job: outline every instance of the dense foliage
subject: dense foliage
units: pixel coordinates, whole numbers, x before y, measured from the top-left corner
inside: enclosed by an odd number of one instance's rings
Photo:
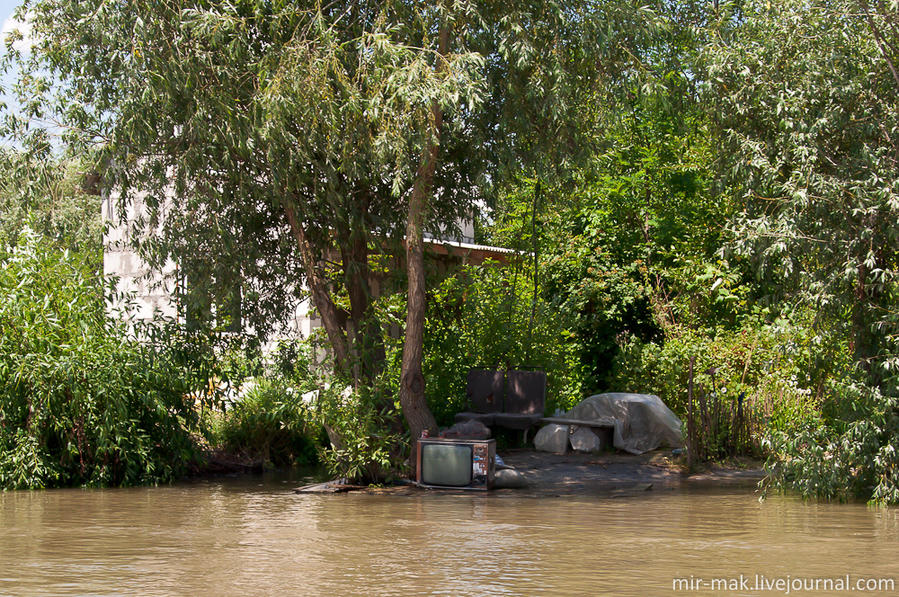
[[[856,496],[895,503],[899,481],[895,466],[896,317],[899,196],[896,177],[899,74],[896,69],[898,31],[895,7],[881,2],[744,2],[734,17],[739,24],[704,48],[711,112],[721,139],[729,191],[736,208],[732,223],[734,252],[750,257],[761,290],[774,307],[809,309],[816,315],[810,326],[821,357],[814,368],[821,401],[820,418],[810,431],[794,436],[774,432],[773,482],[811,496],[832,497]]]
[[[253,463],[261,463],[265,466],[281,467],[312,464],[316,461],[315,431],[309,411],[297,393],[298,389],[286,383],[279,377],[259,377],[241,396],[220,413],[214,411],[210,416],[211,442],[213,448],[224,451],[227,455],[241,457]]]
[[[773,476],[769,480],[771,486],[795,490],[806,496],[843,500],[865,497],[877,502],[899,504],[899,405],[897,399],[865,384],[851,381],[833,383],[823,419],[808,420],[799,430],[773,430],[765,441]]]
[[[388,1],[376,2],[129,2],[33,0],[19,10],[30,19],[34,41],[27,56],[8,43],[6,62],[25,69],[16,93],[28,107],[26,118],[8,118],[5,129],[29,149],[46,146],[46,130],[29,124],[36,117],[61,123],[71,147],[97,150],[94,161],[104,187],[115,195],[123,221],[131,207],[145,214],[127,221],[143,257],[159,269],[171,258],[184,269],[198,293],[229,301],[239,291],[243,317],[259,334],[271,331],[285,316],[285,305],[297,304],[305,286],[325,328],[337,368],[358,386],[371,382],[380,371],[380,328],[371,308],[369,254],[385,251],[404,257],[408,286],[401,398],[404,415],[414,435],[435,423],[424,401],[425,386],[421,371],[425,292],[422,241],[425,230],[452,230],[509,170],[545,149],[564,161],[586,149],[578,97],[631,67],[633,38],[652,29],[654,11],[616,0],[586,4],[538,0],[505,3]],[[609,23],[627,25],[630,34],[621,36]],[[358,369],[349,362],[365,354]]]
[[[84,265],[84,258],[41,243],[39,237],[26,228],[13,251],[0,253],[0,476],[1,488],[138,484],[173,480],[184,473],[196,454],[190,432],[197,428],[197,412],[194,407],[193,378],[166,349],[134,341],[122,322],[107,320],[101,280]]]
[[[400,423],[398,395],[402,346],[396,339],[388,341],[387,360],[389,364],[375,382],[363,388],[355,389],[350,380],[335,375],[322,361],[324,340],[317,332],[309,340],[280,342],[266,370],[262,384],[268,391],[277,393],[277,412],[273,418],[283,433],[303,434],[316,442],[318,460],[334,477],[359,482],[380,482],[396,478],[409,471],[403,463],[409,454],[408,436]],[[228,417],[242,418],[243,406],[238,404]]]
[[[579,362],[573,345],[570,341],[571,333],[553,305],[538,295],[536,304],[532,304],[533,278],[528,268],[514,262],[505,266],[489,261],[485,265],[463,267],[456,276],[447,278],[432,292],[426,329],[426,355],[425,366],[431,407],[441,424],[451,426],[454,414],[470,407],[466,402],[466,372],[473,368],[510,369],[538,369],[548,372],[547,411],[568,410],[581,398]]]
[[[330,443],[320,449],[321,461],[333,475],[357,481],[376,483],[395,479],[410,471],[404,463],[410,454],[408,435],[402,426],[397,425],[399,410],[398,400],[388,400],[379,384],[355,392],[349,384],[337,385],[332,381],[321,386],[312,405],[312,420],[326,427]]]
[[[623,84],[628,91],[610,107],[599,106],[603,123],[593,164],[558,188],[550,189],[542,207],[525,185],[508,191],[490,238],[511,243],[539,230],[525,245],[541,249],[542,292],[570,322],[588,388],[656,392],[682,416],[686,414],[689,359],[696,358],[695,384],[735,407],[739,399],[762,417],[755,437],[771,450],[771,485],[799,489],[804,495],[895,501],[896,477],[890,456],[895,439],[895,276],[897,248],[896,152],[896,11],[881,3],[817,2],[748,2],[697,9],[688,4],[665,13],[671,28],[660,34],[654,51],[641,55],[643,66],[661,76],[661,86]],[[538,225],[527,225],[529,209]]]
[[[0,240],[18,247],[5,253],[0,474],[5,485],[129,482],[171,477],[189,452],[185,434],[195,423],[185,380],[227,370],[220,350],[194,351],[188,331],[167,336],[169,350],[130,341],[128,330],[106,322],[97,283],[84,272],[96,270],[95,196],[86,193],[80,175],[96,168],[122,208],[138,206],[147,214],[131,221],[141,253],[156,266],[174,257],[200,294],[241,299],[243,319],[261,334],[273,329],[306,287],[324,324],[331,359],[305,356],[274,370],[222,421],[221,438],[271,460],[294,461],[319,423],[330,436],[321,456],[335,474],[376,481],[398,473],[409,450],[400,410],[413,432],[446,422],[464,405],[465,372],[472,367],[537,367],[548,371],[550,411],[602,390],[655,392],[680,415],[688,413],[689,362],[697,391],[730,412],[751,412],[753,437],[738,449],[769,456],[770,486],[827,498],[899,501],[897,466],[899,202],[899,18],[893,2],[844,0],[646,3],[482,2],[175,2],[28,1],[35,34],[31,55],[9,49],[5,65],[25,68],[17,92],[25,110],[4,123],[23,151],[3,154],[10,177],[0,198]],[[515,250],[508,263],[468,267],[425,280],[421,241],[424,229],[449,230],[475,207],[488,213],[476,223],[480,240]],[[64,123],[66,148],[84,161],[58,160],[36,116]],[[14,239],[25,220],[42,233],[48,247]],[[93,256],[93,270],[76,267],[64,248]],[[735,452],[716,437],[703,440],[711,456]],[[157,368],[169,360],[185,374],[160,381]]]
[[[896,12],[880,3],[834,2],[752,2],[741,5],[741,26],[706,49],[709,100],[713,102],[713,117],[722,135],[730,191],[738,209],[733,223],[735,251],[750,256],[765,289],[775,300],[804,303],[821,312],[817,323],[832,334],[849,339],[854,358],[875,383],[895,374],[894,338],[899,202],[896,173],[899,144],[899,105],[896,100],[899,83],[895,69]]]
[[[16,244],[23,229],[26,225],[45,242],[80,254],[88,258],[90,267],[98,270],[102,267],[100,196],[91,185],[93,180],[78,161],[34,156],[13,150],[0,152],[0,170],[2,177],[0,184],[0,245],[11,246]]]

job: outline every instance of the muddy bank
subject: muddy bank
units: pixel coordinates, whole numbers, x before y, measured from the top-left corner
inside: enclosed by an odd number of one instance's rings
[[[572,453],[560,455],[530,450],[506,450],[501,455],[506,464],[520,472],[528,482],[525,489],[497,489],[488,493],[494,496],[512,495],[540,497],[563,496],[607,496],[628,495],[645,491],[673,491],[695,487],[740,486],[751,492],[764,475],[759,463],[747,463],[748,468],[729,468],[716,466],[700,473],[689,475],[672,459],[670,450],[660,450],[640,455],[613,452],[593,454]],[[410,495],[459,493],[468,494],[473,492],[456,490],[424,489],[409,484],[389,487],[338,487],[298,488],[297,492],[328,493],[359,491],[374,494]]]
[[[651,490],[667,490],[704,485],[743,485],[752,489],[765,474],[759,466],[745,469],[733,469],[715,466],[699,474],[689,475],[672,459],[670,450],[660,450],[640,455],[612,452],[596,454],[571,453],[564,455],[522,450],[509,452],[504,458],[506,464],[520,471],[528,482],[528,489],[524,491],[538,495],[583,495]]]

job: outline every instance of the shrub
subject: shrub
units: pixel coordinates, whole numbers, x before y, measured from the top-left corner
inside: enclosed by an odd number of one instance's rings
[[[123,323],[111,321],[106,315],[102,284],[81,257],[47,247],[26,230],[15,249],[0,253],[0,416],[0,488],[35,488],[71,485],[128,485],[172,480],[183,473],[196,454],[190,432],[198,427],[192,392],[200,383],[180,366],[171,353],[155,345],[138,343]]]
[[[797,432],[773,429],[764,442],[770,454],[767,464],[769,488],[794,490],[806,497],[844,500],[859,498],[878,503],[899,504],[899,398],[883,394],[876,388],[851,380],[832,384],[822,416],[808,422]]]
[[[283,388],[293,398],[305,394],[304,400],[296,402],[295,420],[303,416],[308,438],[311,431],[317,430],[318,458],[332,476],[358,482],[378,483],[395,477],[402,471],[404,458],[408,455],[408,439],[397,400],[399,351],[397,342],[387,342],[388,364],[373,382],[353,388],[351,383],[330,373],[326,356],[321,353],[320,339],[315,334],[309,340],[283,341],[272,356],[268,373],[276,387]],[[388,305],[379,304],[378,309],[387,309]],[[320,363],[316,356],[324,358]]]
[[[313,430],[308,422],[309,414],[298,391],[287,385],[281,380],[262,377],[256,379],[254,385],[222,415],[216,431],[216,444],[229,453],[239,454],[277,466],[315,463],[315,445],[312,438]]]
[[[350,386],[332,381],[319,391],[313,406],[316,420],[324,426],[331,441],[331,445],[319,449],[320,457],[332,475],[362,482],[377,483],[395,478],[402,473],[402,462],[409,453],[408,435],[403,425],[399,404],[384,395],[376,385],[371,388],[361,388],[354,392]]]
[[[694,419],[697,428],[694,443],[704,455],[714,459],[728,454],[761,455],[766,434],[777,432],[789,435],[803,428],[818,416],[821,400],[822,375],[839,364],[839,347],[829,348],[821,345],[810,327],[784,319],[767,322],[759,314],[745,318],[737,329],[698,330],[687,328],[670,329],[664,343],[641,342],[633,338],[622,338],[620,352],[616,360],[612,383],[619,390],[656,394],[686,422],[690,359],[694,357]],[[828,354],[832,359],[828,369],[812,364],[822,361]],[[716,414],[698,412],[704,399]]]
[[[680,328],[670,331],[664,343],[640,342],[632,337],[621,339],[621,350],[615,362],[613,385],[621,390],[656,394],[680,416],[685,415],[690,358],[695,357],[694,386],[735,398],[743,393],[749,404],[756,405],[764,411],[766,419],[782,429],[815,410],[820,401],[816,389],[821,379],[819,372],[812,376],[812,362],[821,357],[821,349],[810,329],[781,318],[770,323],[757,316],[746,318],[740,326],[734,329],[721,328],[709,331]]]

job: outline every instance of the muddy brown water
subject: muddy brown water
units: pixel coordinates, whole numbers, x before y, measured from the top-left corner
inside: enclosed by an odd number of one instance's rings
[[[788,497],[774,497],[760,503],[752,486],[650,491],[628,496],[503,497],[472,493],[454,495],[432,492],[414,497],[364,494],[294,495],[291,490],[302,480],[256,477],[198,482],[168,487],[109,490],[62,490],[0,493],[0,594],[19,595],[375,595],[661,595],[669,594],[778,595],[785,591],[747,590],[726,591],[697,585],[675,591],[674,579],[753,578],[834,578],[899,578],[899,511],[856,504],[815,504]],[[866,594],[897,594],[889,590]],[[788,594],[826,594],[821,591]]]

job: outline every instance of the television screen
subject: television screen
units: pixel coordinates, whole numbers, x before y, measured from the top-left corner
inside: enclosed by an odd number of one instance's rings
[[[472,445],[429,443],[423,443],[421,447],[421,480],[424,484],[431,485],[461,487],[469,485],[472,480]]]

